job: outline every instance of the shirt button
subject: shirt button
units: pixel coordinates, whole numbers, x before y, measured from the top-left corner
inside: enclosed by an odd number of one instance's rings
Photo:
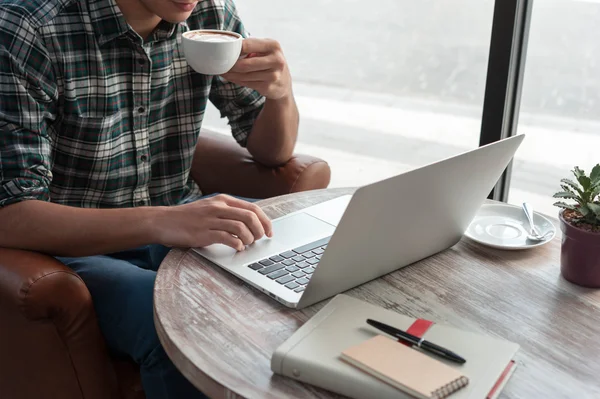
[[[146,110],[145,107],[141,106],[138,109],[138,113],[141,114],[145,113]]]
[[[145,155],[141,155],[140,158],[140,159],[142,162],[146,162],[148,160],[148,156],[144,154]]]
[[[144,66],[146,62],[143,58],[139,58],[138,60],[138,64],[141,66]]]
[[[138,206],[142,206],[146,205],[146,201],[144,200],[138,200],[137,203]]]

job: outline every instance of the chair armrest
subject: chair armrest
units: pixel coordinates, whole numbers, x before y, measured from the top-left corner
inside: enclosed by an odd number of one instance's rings
[[[100,398],[117,397],[117,382],[97,322],[89,291],[81,279],[73,272],[53,257],[33,252],[0,248],[0,368],[0,391],[3,397],[12,398]]]
[[[290,161],[280,167],[268,167],[260,164],[254,160],[247,150],[238,145],[235,141],[223,135],[202,129],[196,148],[192,168],[191,175],[204,194],[223,193],[250,198],[261,199],[297,192],[325,188],[329,185],[331,172],[328,163],[318,158],[305,155],[294,155]]]

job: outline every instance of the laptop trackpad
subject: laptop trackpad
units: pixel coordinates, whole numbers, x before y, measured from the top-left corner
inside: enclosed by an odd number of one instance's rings
[[[300,246],[333,234],[335,227],[315,217],[303,212],[284,218],[276,220],[272,222],[273,228],[273,240],[289,248]]]
[[[221,244],[217,244],[195,250],[210,259],[220,263],[224,261],[231,262],[236,265],[250,263],[309,243],[333,234],[335,227],[308,214],[304,213],[299,213],[294,215],[276,220],[272,222],[273,230],[273,237],[269,239],[265,237],[248,246],[246,250],[241,252],[237,252],[233,249]]]

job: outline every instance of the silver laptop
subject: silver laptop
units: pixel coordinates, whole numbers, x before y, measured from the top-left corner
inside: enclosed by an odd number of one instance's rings
[[[525,136],[518,135],[360,188],[351,196],[345,196],[303,209],[272,221],[274,237],[259,239],[241,253],[221,244],[195,249],[199,254],[255,287],[288,307],[302,308],[332,296],[449,248],[458,243],[478,210],[510,162]]]

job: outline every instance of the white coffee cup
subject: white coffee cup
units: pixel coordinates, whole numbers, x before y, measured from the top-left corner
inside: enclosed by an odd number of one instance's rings
[[[234,65],[240,57],[242,48],[243,37],[239,33],[228,31],[203,29],[185,32],[183,35],[183,46],[185,58],[190,66],[198,73],[209,75],[219,75],[228,72]]]

